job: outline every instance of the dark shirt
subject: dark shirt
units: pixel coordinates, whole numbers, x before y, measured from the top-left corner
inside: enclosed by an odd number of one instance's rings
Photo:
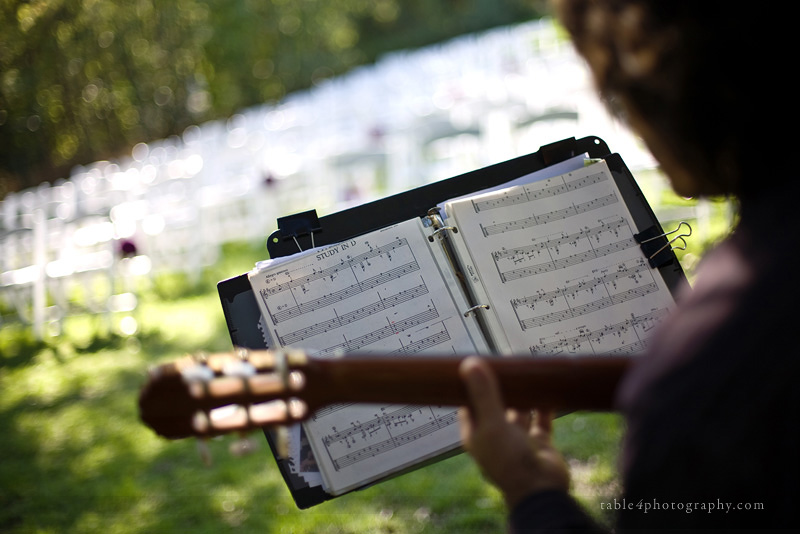
[[[800,504],[800,416],[800,355],[798,350],[800,286],[795,278],[800,266],[800,234],[796,228],[794,207],[800,188],[787,191],[773,191],[742,205],[740,222],[733,234],[703,259],[692,290],[683,291],[678,297],[678,307],[650,341],[648,352],[626,378],[619,391],[619,405],[628,420],[621,467],[625,493],[617,499],[625,504],[618,517],[618,531],[641,529],[752,529],[800,527],[794,508]],[[513,510],[510,519],[513,532],[537,532],[596,528],[570,497],[563,493],[551,492],[529,496]]]

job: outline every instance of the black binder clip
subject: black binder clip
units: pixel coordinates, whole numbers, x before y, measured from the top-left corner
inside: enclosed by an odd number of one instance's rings
[[[685,238],[691,236],[692,232],[691,226],[686,221],[681,221],[675,230],[668,232],[661,231],[658,226],[654,225],[633,236],[636,241],[640,246],[652,268],[656,268],[666,264],[674,259],[673,250],[684,250],[688,247]],[[682,233],[678,233],[683,226],[689,229]],[[670,238],[671,234],[677,234],[676,236]],[[679,241],[681,245],[675,245]]]
[[[277,219],[278,229],[280,235],[283,240],[293,239],[300,252],[304,251],[297,239],[302,236],[310,235],[311,243],[311,248],[315,248],[314,237],[314,233],[321,230],[319,219],[315,210],[307,211],[283,217]]]

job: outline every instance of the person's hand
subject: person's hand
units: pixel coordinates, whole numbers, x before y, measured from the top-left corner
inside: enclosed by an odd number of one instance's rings
[[[510,510],[525,496],[538,491],[553,490],[568,491],[570,482],[568,467],[562,456],[552,445],[551,439],[553,412],[541,410],[525,413],[505,409],[497,380],[490,367],[481,358],[469,357],[461,363],[459,371],[469,393],[471,408],[461,408],[459,413],[462,442],[466,450],[475,460],[486,478],[500,489]]]

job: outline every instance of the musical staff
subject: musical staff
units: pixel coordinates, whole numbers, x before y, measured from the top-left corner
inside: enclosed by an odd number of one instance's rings
[[[633,235],[638,232],[609,167],[602,161],[558,177],[447,203],[440,227],[425,227],[419,217],[330,247],[298,255],[294,260],[267,266],[250,275],[266,330],[277,346],[297,346],[313,357],[330,357],[364,351],[399,356],[422,353],[473,354],[491,350],[505,352],[608,354],[641,351],[652,328],[674,303],[661,275],[650,267]],[[337,404],[317,411],[303,426],[329,491],[343,492],[459,445],[455,410],[432,407]],[[448,249],[430,233],[448,228]],[[467,312],[480,307],[480,321]]]
[[[457,410],[440,411],[433,408],[410,405],[389,411],[383,409],[370,420],[363,422],[357,421],[351,422],[349,427],[340,431],[335,431],[322,437],[322,443],[331,459],[334,469],[338,471],[362,461],[372,458],[430,435],[457,422]]]
[[[628,222],[624,219],[618,219],[590,228],[583,228],[577,232],[556,237],[547,237],[544,241],[528,246],[492,252],[492,257],[503,283],[576,265],[632,248],[637,247]],[[504,265],[514,265],[537,262],[524,267],[506,269]]]
[[[539,344],[531,346],[529,350],[534,355],[552,355],[565,353],[580,354],[592,353],[597,354],[619,354],[634,353],[646,347],[648,334],[651,329],[668,313],[668,309],[660,308],[648,313],[637,315],[623,321],[607,325],[594,330],[588,329],[579,329],[575,335],[556,337],[550,341],[544,340]]]
[[[404,355],[417,354],[437,347],[450,341],[452,338],[445,324],[441,323],[441,329],[429,336],[409,343],[396,350],[388,352],[388,355]]]
[[[353,403],[340,403],[336,404],[331,404],[324,407],[316,411],[312,416],[312,420],[316,421],[324,418],[338,411],[346,409],[356,405]]]
[[[586,314],[604,309],[659,290],[654,282],[643,286],[637,287],[624,292],[604,297],[580,306],[570,307],[564,310],[548,313],[524,320],[520,320],[520,325],[523,330],[582,316]]]
[[[431,352],[442,354],[474,353],[485,349],[468,330],[461,316],[462,302],[457,303],[433,252],[441,253],[441,244],[427,240],[429,233],[418,218],[335,245],[265,265],[250,277],[265,326],[276,346],[301,348],[313,357],[330,357],[362,351],[399,356]],[[337,491],[383,472],[387,465],[403,465],[418,454],[426,455],[458,444],[459,438],[454,416],[447,418],[442,409],[417,407],[400,413],[397,406],[384,406],[340,404],[319,410],[303,425],[317,464]],[[380,462],[362,462],[380,454]],[[383,414],[376,421],[373,413]]]
[[[496,336],[501,350],[513,351],[525,347],[533,352],[567,352],[606,353],[632,351],[643,348],[648,331],[640,325],[656,309],[668,309],[674,302],[662,276],[651,268],[634,237],[639,231],[626,204],[628,199],[618,187],[616,178],[603,161],[558,177],[517,186],[447,205],[447,214],[459,229],[458,240],[463,240],[465,252],[459,256],[465,264],[465,279],[479,302],[492,306],[484,316],[491,329],[501,332]]]
[[[625,219],[619,218],[593,227],[585,227],[571,234],[562,234],[557,237],[547,236],[544,242],[528,246],[516,247],[512,249],[505,249],[492,252],[492,256],[496,262],[506,258],[511,258],[514,263],[518,263],[521,257],[530,257],[540,251],[550,248],[557,250],[564,245],[570,244],[576,246],[579,239],[593,239],[598,242],[601,235],[607,232],[613,232],[617,237],[621,229],[630,230],[630,225]]]
[[[485,226],[481,224],[481,231],[485,237],[520,230],[528,229],[537,226],[565,219],[586,213],[618,202],[617,194],[612,192],[611,194],[584,202],[548,212],[503,223],[490,224]]]
[[[594,173],[587,176],[568,181],[566,176],[548,179],[540,184],[530,184],[523,186],[521,192],[511,191],[504,191],[500,193],[471,201],[476,213],[544,199],[554,197],[605,181],[609,178],[604,173]]]
[[[383,327],[351,339],[346,339],[341,343],[326,348],[312,354],[314,356],[322,357],[357,351],[372,344],[393,336],[412,328],[416,327],[439,317],[438,311],[432,301],[427,310],[410,317],[396,321],[393,321]]]
[[[360,265],[363,272],[372,259],[385,255],[391,261],[393,252],[403,247],[408,247],[408,241],[404,238],[400,238],[376,248],[370,247],[370,250],[354,257],[347,256],[331,266],[319,269],[314,269],[309,273],[282,283],[268,283],[267,287],[261,290],[262,296],[266,298],[297,288],[315,281],[332,281],[342,271],[353,270],[354,266]],[[337,248],[331,247],[319,253],[321,257]]]
[[[328,332],[334,329],[343,327],[359,320],[370,317],[380,311],[386,310],[424,295],[428,294],[428,289],[424,282],[411,288],[383,298],[378,293],[378,298],[373,302],[347,313],[335,317],[283,335],[279,340],[283,346],[292,345],[319,334]],[[324,297],[315,301],[319,303],[316,309],[337,301]],[[351,285],[348,289],[356,287]]]
[[[271,313],[271,317],[276,324],[322,308],[360,294],[397,279],[420,269],[417,261],[413,261],[395,268],[370,278],[347,286],[340,290],[329,293],[317,298]],[[261,295],[264,299],[267,296],[262,290]],[[300,286],[296,283],[295,287]]]
[[[616,305],[658,291],[658,287],[652,273],[642,259],[638,259],[633,267],[628,267],[625,263],[619,264],[616,269],[592,278],[584,278],[573,284],[555,288],[549,291],[540,290],[534,295],[512,299],[511,304],[519,320],[520,327],[524,330],[578,317]],[[520,313],[545,310],[532,317],[520,318]]]
[[[438,330],[433,325],[425,328],[429,330],[435,330],[433,334],[407,344],[396,350],[387,352],[387,356],[392,356],[418,354],[430,349],[433,349],[452,340],[445,323],[440,323]],[[318,410],[311,418],[315,421],[341,410],[354,406],[352,403],[340,403],[327,406]]]

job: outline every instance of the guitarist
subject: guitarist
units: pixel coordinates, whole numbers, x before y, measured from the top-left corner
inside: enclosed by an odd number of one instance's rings
[[[681,0],[557,0],[557,12],[589,65],[603,99],[641,136],[668,175],[675,191],[684,196],[734,195],[740,203],[737,228],[701,264],[692,290],[681,295],[678,309],[650,342],[651,350],[621,384],[617,402],[628,421],[622,461],[623,494],[617,498],[619,512],[617,530],[654,529],[787,529],[800,526],[795,510],[800,500],[800,386],[800,362],[795,311],[800,298],[800,284],[794,282],[800,250],[800,233],[796,228],[796,203],[800,201],[800,183],[790,161],[773,143],[777,127],[797,125],[797,106],[790,97],[790,84],[770,81],[784,69],[768,59],[797,48],[789,41],[796,18],[792,4],[771,7],[769,16],[753,21],[742,6],[715,0],[696,2]],[[551,443],[552,413],[507,414],[494,376],[482,360],[470,357],[459,368],[471,397],[471,408],[462,410],[462,440],[486,477],[503,491],[509,510],[512,532],[585,531],[601,530],[568,494],[569,472],[563,459]]]

